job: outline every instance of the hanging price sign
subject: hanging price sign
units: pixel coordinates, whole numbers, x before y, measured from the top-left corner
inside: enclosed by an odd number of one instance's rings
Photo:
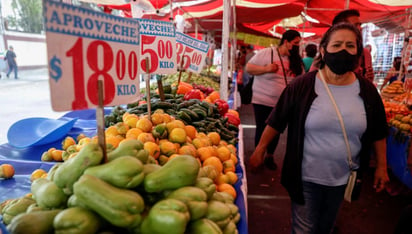
[[[91,108],[98,105],[98,81],[103,80],[103,105],[110,106],[124,104],[138,101],[139,89],[139,77],[138,64],[140,60],[139,55],[139,23],[135,20],[123,18],[49,0],[45,0],[43,5],[45,22],[48,57],[49,77],[50,90],[53,110],[58,111],[77,110]]]
[[[208,51],[209,47],[208,43],[194,38],[179,32],[177,32],[176,35],[177,60],[177,64],[182,64],[182,69],[196,73],[200,73],[202,69],[205,64]]]
[[[144,19],[138,19],[140,26],[140,30],[139,32],[141,36],[140,47],[140,66],[139,70],[143,73],[160,74],[173,74],[177,72],[176,59],[176,50],[175,46],[176,42],[176,35],[173,23],[163,21],[159,21]],[[148,58],[149,64],[149,71],[147,71],[146,62],[146,58]]]

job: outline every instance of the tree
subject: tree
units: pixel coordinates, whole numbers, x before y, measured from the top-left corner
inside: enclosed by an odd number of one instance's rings
[[[31,33],[41,33],[43,29],[42,3],[42,0],[12,0],[11,5],[13,11],[13,15],[7,16],[7,27],[5,28]]]

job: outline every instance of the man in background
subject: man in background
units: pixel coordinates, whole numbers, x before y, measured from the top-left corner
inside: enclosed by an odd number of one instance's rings
[[[358,68],[354,72],[372,82],[374,81],[374,73],[372,65],[372,59],[371,54],[369,50],[364,48],[363,54],[360,58]],[[355,9],[349,9],[339,12],[334,18],[331,25],[333,25],[345,22],[350,23],[357,27],[361,31],[362,31],[359,11]],[[319,61],[320,57],[319,57],[313,61],[310,71],[315,70],[318,68]]]
[[[13,46],[9,46],[9,50],[8,50],[4,59],[5,60],[7,61],[9,68],[9,69],[6,76],[7,76],[8,79],[10,74],[14,69],[14,78],[17,79],[18,79],[18,75],[16,58],[16,54],[15,54]]]

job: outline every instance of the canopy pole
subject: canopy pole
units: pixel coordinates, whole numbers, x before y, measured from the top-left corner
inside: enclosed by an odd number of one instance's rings
[[[238,72],[237,70],[236,63],[237,57],[236,59],[237,45],[237,40],[236,33],[237,35],[236,22],[236,0],[233,0],[232,6],[233,12],[232,10],[233,20],[233,36],[231,42],[232,40],[232,62],[231,77],[236,81],[230,83],[234,84],[232,83],[236,84],[230,89],[234,90],[233,93],[233,109],[237,109],[238,106],[240,106],[238,102],[237,96],[238,88],[237,81],[240,79],[235,79],[234,75],[236,71],[237,71],[237,76],[239,76],[239,70]]]
[[[229,55],[228,50],[229,34],[229,30],[230,4],[230,0],[224,0],[223,3],[223,14],[222,35],[222,41],[221,45],[222,49],[222,69],[220,83],[220,95],[221,99],[228,101],[228,70],[229,60],[228,62]]]

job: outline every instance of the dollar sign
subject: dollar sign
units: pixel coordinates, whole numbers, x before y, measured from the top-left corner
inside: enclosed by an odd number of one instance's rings
[[[50,77],[56,81],[57,81],[61,78],[62,74],[62,71],[60,66],[61,64],[61,60],[55,56],[52,56],[54,57],[50,60],[49,73]]]

